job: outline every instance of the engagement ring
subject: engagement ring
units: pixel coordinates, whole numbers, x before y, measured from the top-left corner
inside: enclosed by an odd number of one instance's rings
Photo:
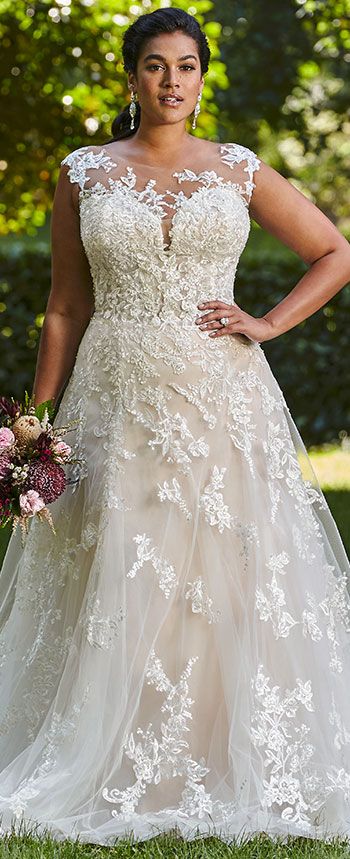
[[[229,318],[227,317],[222,317],[220,320],[220,321],[223,326],[227,326],[229,323]]]

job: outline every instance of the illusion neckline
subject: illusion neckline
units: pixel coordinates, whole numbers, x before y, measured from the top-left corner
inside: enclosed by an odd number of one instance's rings
[[[135,162],[131,163],[129,158],[119,155],[117,160],[114,160],[109,153],[107,148],[109,144],[101,145],[100,151],[95,154],[98,155],[107,156],[114,167],[118,167],[121,160],[124,163],[126,167],[130,167],[137,176],[137,172],[134,169],[134,165],[146,171],[149,170],[155,171],[166,170],[166,166],[162,166],[158,164],[153,165],[148,165],[141,162]],[[216,175],[216,171],[206,167],[198,171],[194,170],[190,167],[185,167],[170,173],[168,177],[172,178],[185,172],[191,173],[194,176],[200,177],[205,173]],[[220,159],[222,157],[223,151],[228,144],[219,143],[217,155]],[[87,149],[91,148],[88,144],[85,148]]]
[[[108,157],[110,169],[124,166],[127,175],[120,175],[117,179],[109,178],[109,186],[104,185],[98,181],[88,188],[79,189],[79,201],[85,196],[90,197],[92,193],[112,194],[118,191],[131,194],[132,198],[140,205],[146,205],[157,222],[159,230],[161,251],[166,258],[173,254],[173,234],[175,230],[177,217],[180,213],[183,202],[191,201],[205,191],[210,192],[219,188],[228,187],[240,201],[248,217],[248,205],[239,189],[239,184],[230,180],[226,180],[214,170],[207,169],[197,172],[187,167],[169,174],[169,178],[177,178],[179,186],[184,181],[197,181],[202,183],[189,194],[185,194],[181,187],[178,192],[167,189],[158,193],[154,187],[157,182],[157,177],[150,177],[144,180],[144,185],[141,190],[128,185],[128,178],[136,183],[139,173],[134,169],[134,165],[129,163],[127,159],[120,157],[121,164],[110,157],[104,146],[95,156]],[[171,218],[166,219],[171,222],[166,236],[162,228],[163,215],[158,215],[147,201],[147,191],[156,198],[156,206],[159,199],[163,198],[167,195],[180,202],[174,205],[175,211]],[[228,144],[219,144],[219,156]],[[91,147],[87,146],[82,148],[88,150]],[[157,170],[156,166],[150,169]]]

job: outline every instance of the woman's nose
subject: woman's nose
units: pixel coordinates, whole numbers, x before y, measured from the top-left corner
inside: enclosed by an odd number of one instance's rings
[[[175,69],[168,69],[168,70],[165,76],[165,84],[171,86],[177,85],[177,70]]]

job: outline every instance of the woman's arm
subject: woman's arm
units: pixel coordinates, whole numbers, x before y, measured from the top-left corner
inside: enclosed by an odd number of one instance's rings
[[[310,267],[289,294],[263,317],[272,325],[275,336],[283,333],[307,318],[327,303],[350,279],[350,245],[330,220],[310,201],[276,171],[266,164],[261,164],[261,174],[256,174],[256,186],[251,203],[251,216],[265,229],[298,254]]]
[[[78,205],[78,187],[71,184],[67,175],[68,167],[62,165],[55,193],[52,212],[51,235],[52,280],[39,347],[35,376],[32,394],[36,405],[51,398],[56,402],[73,368],[78,347],[92,314],[94,307],[94,299],[91,273],[80,235],[80,227]]]
[[[326,304],[350,279],[350,244],[326,216],[288,181],[272,168],[263,162],[254,176],[255,187],[250,206],[251,217],[262,227],[298,254],[310,267],[286,297],[259,319],[249,315],[236,305],[229,306],[221,302],[206,302],[200,309],[216,308],[214,312],[206,315],[207,321],[216,320],[212,327],[218,327],[220,315],[229,317],[231,324],[214,332],[212,336],[222,336],[227,333],[241,333],[260,342],[274,338],[294,327]],[[225,312],[230,306],[230,313]]]

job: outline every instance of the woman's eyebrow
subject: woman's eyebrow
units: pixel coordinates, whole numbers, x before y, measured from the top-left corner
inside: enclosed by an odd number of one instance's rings
[[[148,61],[150,59],[156,59],[163,60],[164,62],[165,58],[162,55],[158,54],[149,54],[144,58],[144,62]],[[179,57],[178,60],[185,60],[191,58],[195,60],[198,59],[193,55],[184,55],[186,56]]]

